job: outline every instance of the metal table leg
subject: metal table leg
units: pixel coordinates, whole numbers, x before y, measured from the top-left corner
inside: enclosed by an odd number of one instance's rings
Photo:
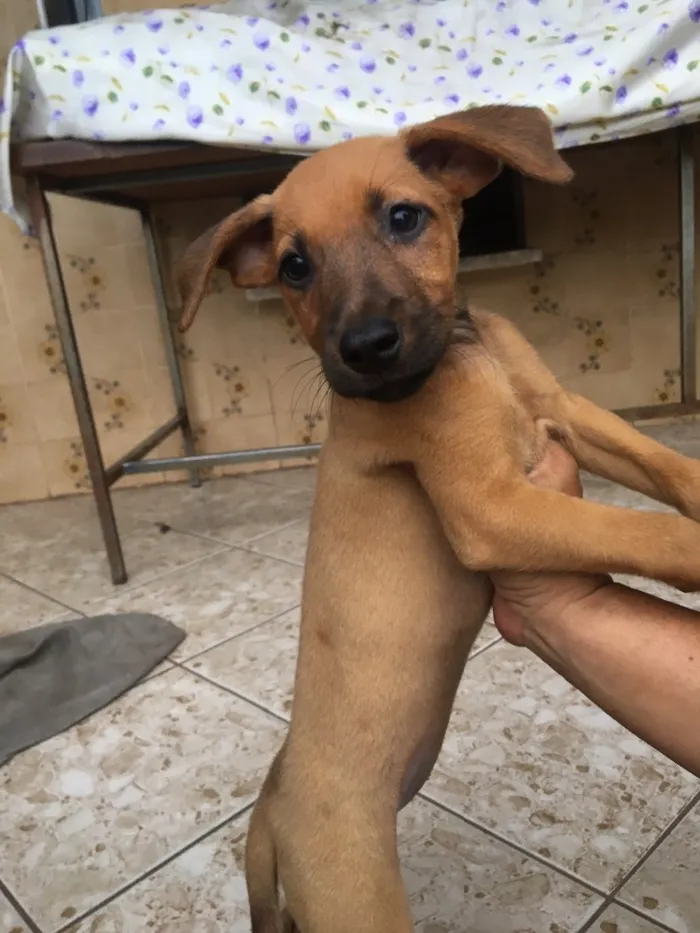
[[[177,413],[182,433],[185,457],[194,457],[196,452],[193,432],[189,416],[185,391],[170,319],[163,275],[163,263],[152,214],[146,207],[141,214],[150,272],[155,293],[167,363],[171,381]],[[199,487],[201,483],[197,467],[192,465],[189,469],[191,487]]]
[[[100,446],[86,384],[55,240],[50,211],[45,195],[38,180],[33,178],[28,180],[28,198],[33,221],[39,241],[50,296],[77,417],[80,433],[108,559],[112,582],[117,585],[127,581],[127,573]]]
[[[694,181],[693,126],[681,126],[678,131],[679,189],[680,245],[680,286],[681,362],[681,379],[682,403],[691,404],[697,401],[697,333],[695,299],[695,204]]]

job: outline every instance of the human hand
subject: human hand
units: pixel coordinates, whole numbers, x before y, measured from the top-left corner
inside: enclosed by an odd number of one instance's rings
[[[503,639],[521,646],[528,644],[528,638],[539,624],[558,620],[572,604],[588,597],[597,590],[610,582],[610,578],[604,575],[527,573],[501,571],[490,574],[496,590],[493,602],[494,621]],[[527,477],[533,485],[579,497],[583,496],[577,463],[571,454],[560,444],[551,441],[542,459]]]

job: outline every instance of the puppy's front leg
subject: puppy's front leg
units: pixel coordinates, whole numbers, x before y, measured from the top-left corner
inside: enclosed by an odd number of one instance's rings
[[[623,509],[572,498],[558,492],[536,489],[524,477],[514,476],[505,481],[475,483],[456,477],[446,480],[444,470],[438,473],[418,467],[419,478],[434,504],[450,542],[461,561],[470,569],[602,573],[619,572],[655,578],[687,590],[700,589],[700,525],[680,516]]]

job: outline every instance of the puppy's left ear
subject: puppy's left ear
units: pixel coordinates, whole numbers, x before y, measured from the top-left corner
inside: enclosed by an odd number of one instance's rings
[[[505,163],[523,174],[545,182],[564,184],[573,177],[573,172],[555,150],[550,121],[540,108],[502,105],[478,107],[444,116],[405,130],[403,137],[408,157],[427,175],[442,184],[452,196],[463,200],[473,196],[496,177]]]

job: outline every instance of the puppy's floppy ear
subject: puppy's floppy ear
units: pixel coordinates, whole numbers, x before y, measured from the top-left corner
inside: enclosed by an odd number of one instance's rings
[[[192,323],[206,292],[211,277],[216,267],[227,269],[235,286],[246,288],[259,287],[273,283],[275,276],[275,265],[272,240],[273,224],[272,198],[267,194],[256,199],[205,232],[190,245],[176,268],[176,280],[182,301],[183,309],[179,324],[180,333],[186,331]]]
[[[442,184],[451,195],[462,200],[473,196],[495,178],[504,163],[524,174],[543,181],[559,184],[567,183],[573,176],[573,172],[555,150],[550,122],[540,108],[499,105],[478,107],[444,116],[406,130],[403,137],[408,156],[422,171]]]

